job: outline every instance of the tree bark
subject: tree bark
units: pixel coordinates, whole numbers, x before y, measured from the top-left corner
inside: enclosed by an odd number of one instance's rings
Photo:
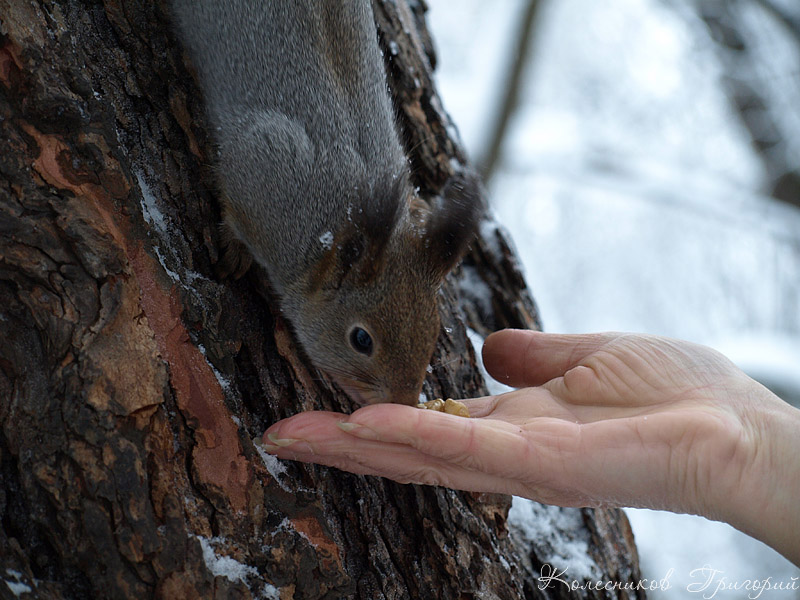
[[[0,507],[0,597],[69,598],[452,598],[629,597],[615,592],[538,588],[535,582],[546,552],[506,526],[509,498],[395,483],[261,456],[251,440],[276,420],[305,409],[353,410],[350,400],[305,361],[267,291],[265,277],[256,268],[239,281],[217,279],[220,210],[209,164],[213,156],[200,95],[161,3],[121,0],[97,3],[0,0]],[[488,220],[465,263],[447,280],[441,295],[442,333],[425,390],[432,396],[470,397],[486,392],[464,324],[483,334],[502,327],[539,327],[538,316],[505,233]],[[391,87],[421,195],[434,195],[466,160],[430,79],[435,59],[419,2],[376,0],[375,9]],[[628,523],[619,510],[586,510],[579,528],[600,578],[624,582],[639,578],[636,553]]]

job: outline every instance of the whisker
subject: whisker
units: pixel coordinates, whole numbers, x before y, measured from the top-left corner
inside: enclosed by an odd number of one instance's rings
[[[365,370],[355,365],[350,365],[347,369],[331,366],[322,366],[323,370],[332,375],[337,375],[349,380],[353,380],[366,385],[374,387],[377,383],[376,378]]]
[[[441,369],[446,367],[457,362],[461,361],[462,359],[461,357],[457,357],[450,360],[443,362],[435,363],[437,364],[431,363],[431,369]]]
[[[425,136],[412,146],[408,148],[406,154],[410,156],[418,148],[430,140],[436,138],[435,134],[430,134]]]

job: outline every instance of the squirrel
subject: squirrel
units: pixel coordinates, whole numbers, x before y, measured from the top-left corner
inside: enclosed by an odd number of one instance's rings
[[[467,172],[453,176],[430,205],[420,199],[411,182],[409,164],[402,147],[386,77],[370,0],[170,0],[177,35],[197,72],[217,150],[215,167],[221,189],[224,226],[265,269],[282,311],[306,355],[358,403],[393,402],[416,406],[440,330],[436,295],[444,277],[457,264],[473,236],[484,210],[476,176]]]

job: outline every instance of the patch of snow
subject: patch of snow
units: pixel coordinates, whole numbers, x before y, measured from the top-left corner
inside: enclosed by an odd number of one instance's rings
[[[528,544],[536,549],[536,554],[543,562],[560,571],[565,571],[564,577],[575,581],[597,579],[600,575],[600,571],[596,564],[589,556],[589,533],[586,529],[580,509],[543,505],[524,498],[514,496],[512,500],[512,506],[508,514],[508,524],[518,532]]]
[[[261,593],[260,597],[264,600],[281,600],[280,591],[278,588],[270,584],[265,584]]]
[[[502,555],[500,555],[499,558],[500,562],[504,569],[505,569],[510,572],[511,570],[511,566],[507,559]]]
[[[15,597],[19,597],[23,594],[33,592],[33,589],[23,581],[24,577],[23,573],[14,569],[6,568],[6,575],[14,580],[14,581],[3,579],[10,591]]]
[[[310,545],[315,548],[318,548],[318,545],[311,540],[305,533],[296,529],[290,519],[287,517],[282,520],[280,524],[276,528],[276,530],[288,530],[293,532],[301,537]]]
[[[151,188],[147,182],[144,175],[141,171],[137,170],[135,174],[141,195],[141,201],[142,213],[144,217],[160,234],[165,235],[167,232],[167,223],[164,215],[159,208],[156,200]]]
[[[229,379],[222,375],[211,362],[208,358],[206,349],[203,344],[198,343],[196,346],[206,360],[206,362],[217,380],[224,394],[230,393],[232,389],[232,385]],[[235,424],[240,425],[240,421]]]
[[[31,587],[24,583],[18,582],[13,582],[4,580],[7,586],[11,592],[14,596],[19,597],[24,593],[30,593],[33,591]]]
[[[479,229],[480,236],[484,242],[488,244],[492,252],[499,256],[501,252],[501,249],[497,241],[497,230],[501,228],[502,226],[497,219],[495,211],[490,210],[488,215],[480,222]]]
[[[490,287],[479,275],[476,268],[470,265],[463,264],[460,269],[460,291],[466,298],[475,303],[478,309],[481,314],[489,315],[493,314],[492,297],[492,291]]]
[[[284,490],[288,492],[292,491],[290,487],[281,480],[281,476],[285,475],[287,471],[286,466],[277,457],[266,452],[261,445],[260,437],[253,440],[255,447],[267,470],[278,485]]]
[[[800,597],[800,569],[767,546],[726,524],[705,519],[697,516],[642,509],[624,509],[632,525],[640,555],[642,576],[656,580],[670,573],[670,589],[649,591],[647,596],[655,600],[676,600],[691,596],[713,598],[720,600],[744,600],[756,598],[745,589],[716,591],[717,586],[723,579],[730,583],[762,580],[769,576],[773,585],[782,582],[795,585],[795,594],[765,592],[761,598],[782,598],[794,600]],[[702,541],[703,553],[700,557],[688,540],[689,535],[695,545]],[[710,579],[710,585],[701,593],[690,593]],[[675,532],[692,532],[678,537]]]
[[[154,194],[142,170],[135,170],[135,175],[141,194],[141,199],[140,203],[144,219],[153,226],[160,239],[162,246],[154,241],[152,247],[161,267],[171,280],[201,300],[194,288],[195,282],[199,280],[210,281],[206,277],[185,267],[176,257],[174,248],[170,246],[168,220],[159,207]],[[172,264],[178,268],[179,273],[168,266],[168,257]]]
[[[207,282],[211,281],[210,279],[197,272],[188,269],[184,269],[184,274],[188,283],[191,284],[198,280],[202,280]]]
[[[258,577],[258,572],[254,567],[240,563],[240,562],[230,557],[217,555],[213,546],[221,541],[219,538],[206,538],[202,536],[195,536],[200,542],[203,554],[204,562],[211,573],[215,576],[222,576],[233,582],[241,582],[247,585],[246,578],[249,576]]]
[[[325,250],[329,250],[333,247],[334,239],[333,232],[329,231],[324,232],[319,238],[319,240]],[[348,217],[350,214],[350,209],[348,209]]]
[[[153,249],[163,269],[168,276],[176,283],[181,284],[181,279],[179,274],[168,267],[159,247],[153,244]]]

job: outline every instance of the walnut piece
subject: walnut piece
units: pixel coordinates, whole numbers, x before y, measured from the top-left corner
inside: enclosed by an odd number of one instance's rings
[[[417,408],[427,409],[468,418],[470,417],[469,411],[466,405],[461,402],[449,398],[445,400],[439,398],[437,399],[418,404]]]

